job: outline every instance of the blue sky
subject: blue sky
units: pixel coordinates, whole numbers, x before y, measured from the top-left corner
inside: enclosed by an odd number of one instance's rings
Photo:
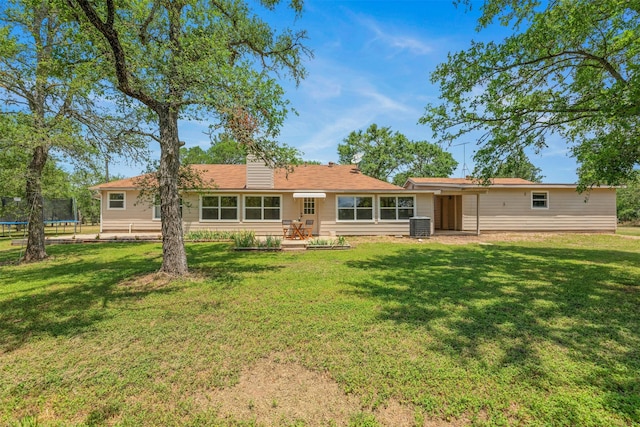
[[[338,161],[337,146],[352,131],[366,128],[373,123],[401,132],[410,139],[433,141],[430,127],[416,124],[427,104],[438,102],[438,88],[430,83],[429,76],[438,63],[445,61],[448,53],[466,49],[472,40],[502,40],[507,33],[507,29],[497,26],[476,33],[475,29],[480,3],[470,12],[454,6],[452,0],[368,0],[307,0],[301,17],[294,19],[293,15],[279,9],[275,16],[265,12],[264,17],[276,28],[306,29],[309,37],[306,44],[314,51],[314,57],[304,62],[309,75],[297,88],[292,81],[282,81],[286,94],[299,115],[290,115],[281,130],[280,141],[301,150],[305,160]],[[539,155],[530,152],[530,160],[543,171],[544,182],[576,182],[576,162],[567,155],[567,147],[562,141],[552,140],[546,150]],[[468,145],[445,147],[460,164],[453,176],[462,176],[465,163],[468,173],[474,169],[473,153],[476,148],[475,141],[471,136],[459,141]],[[179,126],[180,137],[188,147],[199,145],[206,149],[210,144],[208,136],[204,134],[207,124],[183,122]],[[129,176],[140,173],[141,166],[128,167],[123,163],[112,167],[113,172]],[[159,156],[154,145],[154,156]]]

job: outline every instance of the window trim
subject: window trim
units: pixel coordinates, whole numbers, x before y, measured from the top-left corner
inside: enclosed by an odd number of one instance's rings
[[[126,210],[126,192],[124,191],[109,191],[111,192],[107,192],[107,210]],[[112,207],[111,204],[111,200],[110,198],[111,194],[122,194],[123,196],[122,203],[123,207]]]
[[[537,210],[548,209],[549,209],[549,191],[531,191],[531,209]],[[545,196],[545,206],[534,206],[534,194],[544,194]]]
[[[336,222],[355,223],[353,222],[362,223],[375,223],[376,219],[375,215],[376,213],[376,197],[371,194],[336,194],[336,205],[335,214]],[[339,219],[339,212],[340,208],[339,205],[339,201],[340,197],[349,197],[354,199],[359,197],[364,198],[370,198],[372,203],[371,210],[371,219],[357,219],[355,213],[357,211],[357,207],[354,206],[354,219]],[[341,208],[343,209],[348,209],[346,208]]]
[[[199,222],[232,222],[236,223],[240,221],[240,197],[238,194],[216,193],[210,194],[201,194],[199,197]],[[219,206],[217,208],[220,214],[221,207],[220,204],[220,199],[223,197],[236,197],[236,219],[220,219],[221,214],[218,219],[203,219],[202,213],[203,213],[203,197],[218,197]]]
[[[266,194],[247,194],[243,195],[242,216],[243,222],[259,222],[278,223],[282,221],[283,207],[283,198],[281,194]],[[279,206],[278,208],[279,212],[278,219],[264,219],[264,197],[277,197],[279,200]],[[247,206],[246,199],[249,197],[261,197],[261,219],[251,219],[247,218]],[[257,209],[252,207],[250,208]]]
[[[404,195],[388,194],[378,195],[378,209],[377,209],[379,221],[384,222],[408,222],[410,218],[404,219],[398,218],[398,210],[400,209],[396,200],[401,197],[406,198],[411,198],[413,201],[413,215],[411,216],[416,216],[416,195]],[[395,215],[395,219],[384,219],[382,216],[382,210],[392,210],[389,208],[384,208],[380,205],[382,205],[380,198],[391,197],[396,198]]]
[[[159,201],[160,195],[155,195],[154,198],[153,203],[151,207],[151,213],[152,221],[161,221],[161,210],[160,212],[160,216],[156,218],[156,207],[160,208],[161,206],[162,205],[158,204],[155,203],[157,197]],[[180,216],[182,220],[183,212],[183,198],[181,195],[179,198],[179,202]]]

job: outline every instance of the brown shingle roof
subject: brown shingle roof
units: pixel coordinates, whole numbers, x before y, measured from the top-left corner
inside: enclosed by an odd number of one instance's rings
[[[303,190],[326,191],[383,191],[387,190],[392,191],[402,190],[403,188],[365,175],[358,171],[351,165],[300,165],[287,175],[284,170],[276,170],[274,177],[274,190]],[[191,165],[194,169],[200,172],[204,182],[214,182],[219,190],[235,190],[246,189],[246,165],[217,165]],[[110,182],[91,187],[97,190],[120,189],[136,189],[136,177]]]

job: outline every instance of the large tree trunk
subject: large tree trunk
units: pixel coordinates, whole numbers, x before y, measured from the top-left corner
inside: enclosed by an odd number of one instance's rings
[[[160,133],[161,157],[159,171],[159,183],[161,206],[161,224],[163,244],[163,261],[160,271],[174,275],[183,275],[188,273],[187,261],[183,238],[182,217],[181,219],[178,188],[179,166],[180,166],[179,155],[180,142],[178,137],[177,112],[168,107],[158,110]]]
[[[44,220],[43,203],[41,184],[42,173],[48,157],[48,151],[46,147],[39,146],[34,149],[31,161],[28,167],[26,183],[26,194],[29,212],[28,217],[28,236],[26,249],[23,261],[27,262],[44,260],[47,256],[45,246]]]

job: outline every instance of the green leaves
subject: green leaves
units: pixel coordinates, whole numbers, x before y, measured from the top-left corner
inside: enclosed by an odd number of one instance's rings
[[[450,175],[457,166],[457,162],[453,158],[450,153],[443,151],[439,146],[423,141],[410,141],[402,134],[398,132],[393,133],[389,127],[379,127],[373,123],[364,133],[362,130],[351,132],[342,144],[337,145],[341,164],[357,163],[363,174],[385,181],[393,180],[396,185],[403,185],[408,177],[445,177]]]
[[[597,2],[585,0],[552,2],[542,7],[533,1],[489,0],[484,6],[479,28],[487,26],[495,19],[514,27],[514,34],[499,43],[473,43],[468,50],[450,55],[447,62],[439,65],[430,78],[441,87],[442,105],[429,105],[421,123],[430,125],[436,136],[449,143],[466,134],[477,135],[481,147],[476,156],[477,173],[483,176],[494,176],[508,154],[529,147],[545,149],[549,135],[557,134],[566,140],[581,165],[579,172],[581,188],[602,184],[618,184],[640,163],[638,150],[640,109],[638,65],[640,61],[640,16],[634,3],[621,1]]]

